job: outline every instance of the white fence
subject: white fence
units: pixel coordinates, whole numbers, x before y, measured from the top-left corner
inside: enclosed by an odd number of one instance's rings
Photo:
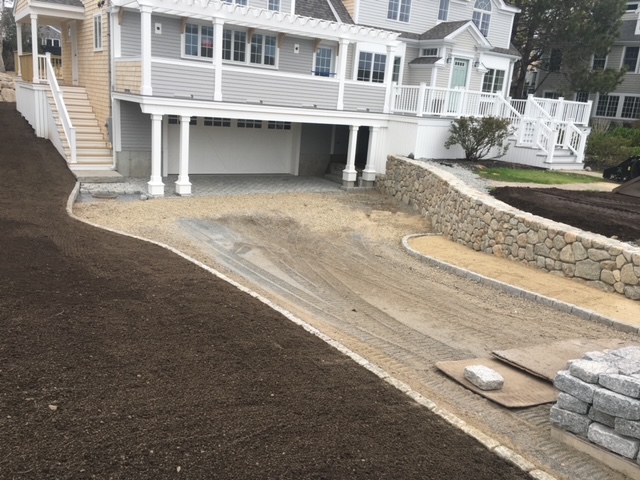
[[[458,118],[464,116],[494,116],[509,119],[514,128],[517,146],[538,149],[546,155],[546,163],[553,163],[555,150],[560,149],[568,149],[575,157],[575,163],[582,163],[584,159],[584,151],[589,132],[588,123],[593,102],[577,102],[561,99],[548,99],[536,98],[531,95],[525,100],[506,99],[499,94],[456,89],[429,87],[423,83],[418,86],[400,86],[394,85],[391,106],[391,113],[414,115],[418,117],[445,117]]]

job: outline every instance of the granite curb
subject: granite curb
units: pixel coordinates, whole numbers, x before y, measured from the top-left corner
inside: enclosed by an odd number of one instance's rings
[[[443,261],[427,255],[412,248],[409,244],[409,239],[427,236],[439,236],[441,235],[421,233],[404,236],[402,242],[403,247],[408,254],[418,259],[451,273],[503,291],[511,295],[541,304],[561,312],[571,314],[583,319],[606,325],[624,333],[640,333],[640,328],[600,314],[590,310],[565,302],[499,281]]]
[[[414,390],[407,384],[395,378],[383,369],[367,360],[361,356],[280,306],[263,296],[228,277],[221,272],[210,267],[175,248],[159,242],[98,225],[77,216],[73,213],[73,205],[80,192],[80,183],[78,181],[69,196],[66,207],[68,215],[74,219],[100,229],[153,244],[159,246],[180,256],[253,297],[281,314],[291,321],[328,344],[397,389],[411,398],[417,403],[423,406],[445,421],[473,438],[490,451],[525,472],[532,478],[538,480],[556,480],[556,478],[536,468],[534,464],[488,435],[469,425],[462,419],[445,409],[438,407],[436,403]],[[407,237],[402,240],[404,245]]]

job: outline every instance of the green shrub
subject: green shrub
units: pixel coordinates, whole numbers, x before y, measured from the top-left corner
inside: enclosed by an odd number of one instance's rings
[[[639,130],[624,128],[616,128],[608,134],[598,133],[591,133],[588,138],[585,159],[585,164],[595,170],[602,170],[609,167],[617,165],[631,156],[640,155],[640,133],[633,133],[634,131],[640,132]]]
[[[448,149],[453,145],[460,145],[464,151],[466,160],[476,161],[481,159],[487,155],[493,147],[499,147],[499,153],[498,157],[504,155],[509,147],[505,139],[512,133],[510,121],[507,119],[488,116],[490,117],[462,117],[452,122],[450,129],[450,136],[444,145]]]

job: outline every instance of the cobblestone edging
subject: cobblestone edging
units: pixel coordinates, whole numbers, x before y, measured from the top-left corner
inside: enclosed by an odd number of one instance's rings
[[[556,275],[568,277],[601,290],[619,293],[633,300],[640,300],[640,248],[518,210],[484,193],[470,187],[454,176],[434,166],[404,158],[388,156],[386,174],[377,176],[376,185],[380,191],[412,206],[430,220],[433,230],[452,240],[482,252],[521,262]]]

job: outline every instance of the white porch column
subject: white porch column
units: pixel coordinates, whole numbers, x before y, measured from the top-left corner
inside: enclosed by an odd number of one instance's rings
[[[186,196],[191,195],[191,185],[188,174],[189,154],[190,116],[180,116],[180,142],[179,165],[179,175],[178,180],[175,182],[176,194]]]
[[[148,194],[155,196],[164,196],[164,185],[162,181],[161,171],[162,149],[162,115],[153,114],[151,115],[152,127],[152,148],[151,171],[151,177],[148,183]]]
[[[152,7],[143,6],[141,9],[141,46],[142,50],[141,55],[141,95],[152,95],[151,76],[151,41],[152,43],[151,17]]]
[[[392,93],[393,81],[393,68],[394,62],[395,46],[387,46],[387,58],[385,66],[385,82],[386,86],[385,103],[383,109],[383,113],[390,113],[390,108]]]
[[[373,186],[375,181],[376,173],[374,160],[379,155],[378,149],[379,141],[378,143],[380,127],[374,126],[369,129],[369,140],[366,165],[362,175],[363,185],[361,186],[368,187]]]
[[[349,41],[344,39],[340,39],[338,49],[338,58],[337,73],[339,84],[338,96],[336,108],[338,110],[343,110],[344,106],[344,93],[346,73],[346,68],[348,51]]]
[[[350,125],[350,130],[348,151],[346,168],[343,171],[343,186],[348,187],[354,187],[357,177],[357,172],[355,169],[355,162],[357,142],[359,127],[358,125]]]
[[[223,35],[224,21],[220,18],[215,18],[213,27],[214,29],[213,62],[215,67],[214,76],[214,101],[222,101],[222,53]]]
[[[14,66],[17,73],[20,78],[22,77],[20,57],[22,54],[22,24],[17,22],[16,26],[17,40],[18,63],[15,67]]]
[[[38,38],[38,29],[37,14],[30,14],[31,24],[32,50],[32,64],[33,76],[32,83],[36,84],[40,83],[39,76],[38,45],[39,47]]]

